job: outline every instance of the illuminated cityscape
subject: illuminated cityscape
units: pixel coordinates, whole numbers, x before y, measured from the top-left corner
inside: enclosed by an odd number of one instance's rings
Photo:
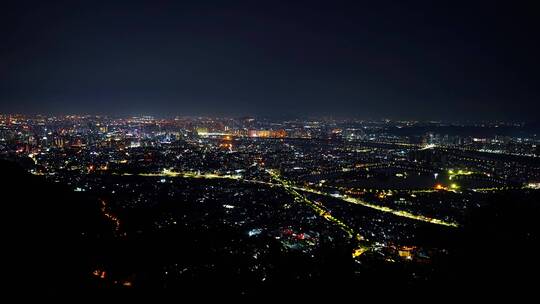
[[[185,242],[205,242],[188,254],[205,254],[205,258],[191,260],[181,255],[145,261],[148,268],[140,269],[117,255],[129,249],[119,249],[108,256],[97,255],[89,257],[93,264],[84,269],[101,286],[124,288],[157,284],[177,287],[191,280],[212,280],[214,271],[251,284],[238,289],[246,293],[287,279],[291,283],[325,278],[320,269],[328,255],[339,255],[339,262],[351,261],[343,271],[353,280],[361,278],[367,264],[388,264],[404,272],[401,279],[413,285],[432,278],[438,260],[450,259],[457,249],[437,239],[443,235],[458,233],[469,223],[471,213],[488,207],[498,195],[518,193],[537,197],[540,183],[540,138],[534,133],[527,133],[527,125],[502,123],[471,125],[408,121],[300,120],[285,121],[250,118],[235,119],[199,117],[156,118],[151,116],[120,118],[87,115],[52,116],[0,115],[0,156],[48,183],[59,184],[96,205],[102,221],[101,242],[109,243],[151,242],[156,238],[170,243],[176,237],[193,239]],[[299,262],[305,268],[293,270],[295,277],[285,278],[275,272],[286,264]],[[232,234],[225,238],[219,235],[225,230]],[[474,135],[491,131],[491,135]],[[83,229],[83,236],[92,233]]]
[[[0,179],[2,275],[9,298],[35,297],[38,301],[92,299],[128,302],[149,297],[150,303],[210,300],[214,303],[238,299],[259,302],[363,302],[394,297],[399,301],[470,299],[471,293],[485,297],[507,292],[516,303],[521,296],[534,299],[540,266],[538,255],[540,200],[540,54],[538,10],[532,1],[407,1],[289,0],[257,1],[87,0],[3,1],[0,11]]]

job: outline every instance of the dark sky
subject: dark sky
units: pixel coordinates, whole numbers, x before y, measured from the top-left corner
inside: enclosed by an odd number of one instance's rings
[[[75,113],[179,115],[217,114],[230,116],[247,115],[280,116],[326,116],[372,118],[535,120],[540,112],[539,11],[529,1],[349,1],[163,1],[17,1],[1,1],[0,8],[0,113]]]

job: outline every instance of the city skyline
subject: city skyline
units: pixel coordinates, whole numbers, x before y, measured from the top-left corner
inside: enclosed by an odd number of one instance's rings
[[[262,296],[267,293],[305,296],[310,286],[343,295],[355,294],[357,289],[342,290],[342,286],[367,286],[371,292],[391,288],[437,288],[449,292],[478,287],[478,280],[491,287],[528,284],[526,273],[535,273],[536,228],[540,190],[540,142],[537,131],[519,123],[450,124],[435,122],[308,119],[289,120],[209,117],[159,118],[149,116],[117,118],[91,115],[35,116],[0,114],[0,172],[5,178],[3,194],[7,216],[8,253],[13,256],[7,272],[10,278],[31,273],[39,287],[59,295],[87,289],[105,295],[111,292],[142,292],[160,290],[172,296],[198,295],[209,286],[223,297]],[[493,247],[513,243],[504,255],[493,255]],[[34,248],[51,248],[36,254]],[[283,286],[295,286],[294,291]]]
[[[257,115],[243,114],[213,115],[209,113],[203,113],[195,115],[185,114],[167,114],[159,115],[145,113],[123,114],[98,113],[80,112],[60,112],[56,113],[44,112],[31,113],[19,112],[0,112],[0,116],[25,117],[55,117],[59,118],[66,117],[96,117],[116,119],[121,119],[145,117],[156,119],[195,119],[200,118],[223,119],[245,119],[270,120],[293,121],[305,121],[309,120],[318,121],[340,121],[363,122],[400,122],[414,124],[443,124],[469,126],[487,124],[503,124],[519,126],[537,126],[539,122],[537,119],[436,119],[432,118],[420,119],[412,119],[404,117],[398,117],[394,118],[386,116],[371,118],[340,115],[303,115],[299,114],[291,115]]]

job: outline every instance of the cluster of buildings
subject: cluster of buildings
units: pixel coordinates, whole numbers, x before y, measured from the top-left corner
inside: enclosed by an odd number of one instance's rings
[[[347,252],[355,260],[361,259],[365,252],[388,261],[425,264],[432,257],[445,252],[417,246],[415,239],[419,225],[435,225],[458,226],[464,222],[469,211],[489,203],[489,193],[497,191],[537,191],[540,175],[539,141],[535,135],[511,135],[488,134],[494,129],[487,124],[484,136],[445,134],[428,131],[417,122],[326,120],[300,120],[282,121],[248,118],[184,118],[162,119],[147,116],[124,118],[73,115],[60,117],[42,116],[0,115],[0,157],[18,162],[30,172],[69,186],[75,191],[102,198],[107,201],[107,218],[112,218],[123,236],[181,229],[185,234],[230,230],[240,232],[235,246],[219,248],[228,255],[243,256],[258,278],[266,278],[273,246],[284,252],[310,259],[317,259],[321,252]],[[164,265],[168,275],[185,271],[185,267]],[[154,215],[151,219],[129,218],[141,211]],[[283,181],[277,181],[270,172],[277,172]],[[435,124],[435,128],[448,129],[447,125]]]

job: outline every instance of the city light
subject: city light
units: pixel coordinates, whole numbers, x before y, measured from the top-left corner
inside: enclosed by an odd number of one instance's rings
[[[538,189],[539,177],[534,162],[501,159],[467,147],[458,147],[440,141],[432,145],[412,143],[409,137],[389,136],[380,133],[381,126],[376,123],[334,123],[306,121],[301,124],[297,122],[270,121],[256,125],[257,120],[237,120],[214,118],[187,118],[171,120],[150,117],[106,118],[74,116],[43,120],[21,116],[9,127],[0,119],[4,138],[11,138],[8,144],[0,144],[4,156],[15,162],[23,160],[24,168],[38,180],[66,186],[74,197],[74,205],[80,198],[89,209],[97,199],[96,223],[101,222],[112,243],[130,242],[146,235],[184,235],[178,239],[188,239],[191,234],[198,241],[185,250],[201,248],[215,253],[223,251],[253,263],[252,271],[265,280],[271,278],[264,262],[272,259],[267,248],[276,245],[280,256],[297,255],[305,259],[322,260],[323,248],[338,248],[347,254],[357,267],[375,261],[397,265],[428,265],[450,249],[422,246],[416,239],[427,224],[432,230],[447,229],[451,235],[468,228],[468,215],[493,196],[514,192],[526,193]],[[114,265],[103,265],[96,261],[90,276],[99,282],[120,288],[136,288],[144,282],[128,274],[116,271]],[[165,264],[157,273],[171,281],[186,272],[189,267]],[[215,239],[234,240],[229,244],[217,247],[211,242],[198,242],[201,237],[208,239],[209,234]],[[41,135],[35,125],[47,125],[47,131]],[[85,230],[80,238],[89,237]],[[430,134],[426,139],[435,140]]]

